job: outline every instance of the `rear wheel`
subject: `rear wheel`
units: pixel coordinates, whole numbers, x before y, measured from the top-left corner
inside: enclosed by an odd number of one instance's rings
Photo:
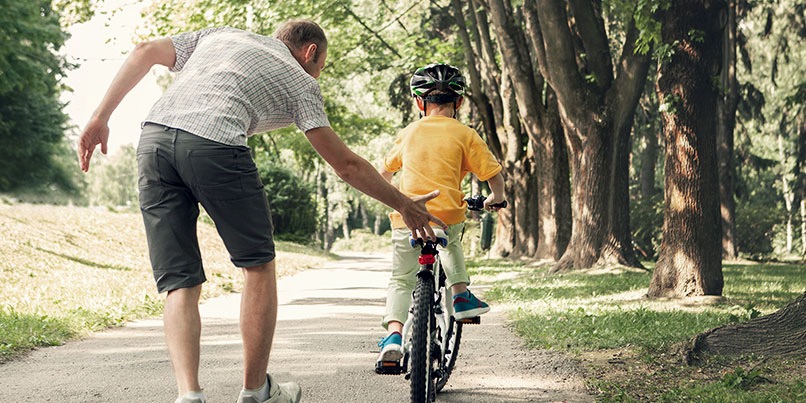
[[[435,389],[433,372],[434,368],[432,367],[434,363],[432,350],[433,344],[430,337],[434,328],[433,303],[434,295],[434,280],[426,275],[418,277],[413,299],[413,313],[411,357],[411,403],[429,403],[434,401]]]

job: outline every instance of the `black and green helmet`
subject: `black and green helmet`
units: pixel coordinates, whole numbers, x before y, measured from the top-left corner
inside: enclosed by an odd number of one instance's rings
[[[439,63],[433,63],[419,69],[413,75],[410,82],[410,86],[412,95],[418,97],[425,97],[433,91],[437,90],[442,94],[453,95],[454,99],[460,97],[464,94],[466,83],[464,78],[456,67],[447,64]]]

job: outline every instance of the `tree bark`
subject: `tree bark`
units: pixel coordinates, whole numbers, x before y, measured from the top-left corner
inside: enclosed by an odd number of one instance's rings
[[[645,82],[649,59],[649,55],[635,55],[631,41],[626,41],[615,75],[599,3],[574,0],[567,2],[556,0],[526,0],[523,8],[536,7],[542,39],[538,44],[537,54],[541,72],[557,94],[562,118],[565,126],[571,167],[573,210],[572,232],[567,249],[554,270],[559,271],[587,268],[597,263],[616,262],[633,266],[640,266],[634,254],[629,226],[628,171],[627,157],[632,117]],[[627,36],[634,38],[636,32],[633,28]],[[568,16],[566,7],[574,14]]]
[[[534,181],[540,182],[553,179],[531,174],[535,172],[535,167],[545,167],[548,162],[540,160],[545,154],[536,150],[535,144],[539,144],[545,134],[542,129],[542,120],[544,111],[539,100],[544,88],[535,81],[535,75],[529,55],[523,31],[515,21],[510,5],[502,0],[490,0],[487,5],[491,21],[495,31],[505,68],[509,71],[502,75],[501,93],[511,89],[512,98],[507,94],[501,95],[506,108],[506,98],[514,99],[517,111],[505,110],[504,117],[519,118],[517,123],[510,126],[521,130],[508,131],[504,161],[509,192],[514,198],[512,205],[504,213],[499,212],[499,223],[505,224],[497,226],[496,244],[506,240],[510,245],[498,245],[493,249],[497,253],[508,253],[512,256],[534,256],[538,237],[538,229],[546,227],[543,222],[534,222],[533,216],[543,217],[539,212],[540,196],[535,197]],[[528,147],[528,139],[533,143],[533,147]],[[529,139],[523,138],[524,133]]]
[[[664,135],[666,142],[664,226],[658,261],[648,291],[649,297],[679,297],[701,295],[721,295],[723,287],[721,233],[718,193],[713,191],[718,185],[716,158],[716,124],[714,119],[718,93],[713,79],[721,62],[718,47],[721,38],[720,15],[724,8],[723,2],[704,0],[678,0],[661,17],[663,43],[672,44],[674,52],[670,59],[660,62],[656,86],[659,101],[665,111],[662,115]]]
[[[717,133],[717,149],[719,182],[720,205],[722,224],[722,239],[723,259],[730,260],[735,260],[739,257],[736,245],[736,230],[735,225],[736,203],[734,197],[734,131],[736,120],[736,113],[738,102],[738,84],[736,76],[737,20],[736,12],[737,0],[730,0],[726,15],[727,19],[726,29],[724,30],[722,48],[722,64],[720,78],[722,90],[717,105],[718,126]]]
[[[756,318],[745,323],[727,325],[715,328],[698,335],[694,338],[684,351],[687,363],[692,364],[702,361],[709,355],[719,354],[730,355],[739,355],[752,354],[764,357],[789,357],[806,355],[806,292],[794,301],[783,308],[769,315]]]

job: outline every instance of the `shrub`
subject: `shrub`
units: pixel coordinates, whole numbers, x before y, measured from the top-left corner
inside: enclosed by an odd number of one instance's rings
[[[288,169],[267,161],[257,161],[260,177],[265,189],[271,208],[274,233],[281,239],[293,239],[297,241],[308,239],[316,232],[316,207],[312,197],[313,193],[310,186]]]

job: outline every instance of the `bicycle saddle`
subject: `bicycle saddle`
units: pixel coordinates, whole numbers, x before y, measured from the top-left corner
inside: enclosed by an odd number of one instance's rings
[[[437,238],[436,241],[430,241],[435,243],[443,247],[446,247],[448,243],[448,235],[443,229],[439,228],[433,228],[435,234]],[[411,237],[410,241],[412,248],[423,244],[422,238],[415,238]]]

